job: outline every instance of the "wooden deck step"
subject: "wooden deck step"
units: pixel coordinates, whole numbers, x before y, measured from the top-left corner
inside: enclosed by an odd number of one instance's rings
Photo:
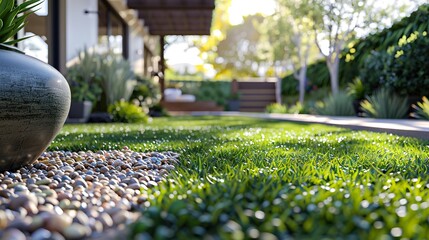
[[[241,90],[248,89],[275,89],[276,85],[274,82],[239,82],[238,84],[238,88]]]
[[[238,90],[239,94],[240,106],[239,110],[243,112],[264,112],[266,107],[270,104],[276,102],[276,82],[246,82],[238,82]]]
[[[240,98],[241,101],[250,101],[254,100],[261,101],[266,101],[275,102],[276,100],[276,96],[271,94],[263,95],[253,95],[247,94],[245,95],[241,95]]]
[[[180,112],[201,111],[222,111],[223,107],[217,105],[215,102],[211,101],[205,101],[185,102],[172,102],[164,101],[160,103],[163,107],[167,109],[167,111],[176,112]]]
[[[273,89],[239,89],[239,91],[240,95],[244,95],[251,94],[256,95],[267,94],[272,95],[273,93],[275,97],[275,90]]]

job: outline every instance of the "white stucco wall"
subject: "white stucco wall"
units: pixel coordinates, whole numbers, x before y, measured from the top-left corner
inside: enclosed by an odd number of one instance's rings
[[[84,11],[87,10],[94,12],[98,11],[98,0],[66,0],[66,55],[67,61],[71,60],[76,56],[78,52],[84,49],[85,47],[89,48],[93,47],[97,44],[98,38],[98,17],[97,13],[84,14]]]
[[[128,57],[129,55],[129,60],[132,66],[135,73],[141,75],[143,74],[144,58],[143,59],[144,48],[144,44],[142,35],[137,32],[131,30],[134,30],[130,28],[129,43],[129,52]]]

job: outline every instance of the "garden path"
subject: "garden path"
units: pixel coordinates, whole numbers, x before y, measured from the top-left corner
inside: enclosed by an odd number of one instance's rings
[[[384,132],[404,136],[420,138],[429,140],[429,121],[409,119],[379,119],[356,117],[347,117],[325,116],[302,114],[277,114],[261,113],[239,112],[192,112],[191,115],[196,116],[208,115],[223,116],[237,116],[250,117],[297,122],[308,123],[316,123],[348,128],[355,130],[364,130],[378,132]]]

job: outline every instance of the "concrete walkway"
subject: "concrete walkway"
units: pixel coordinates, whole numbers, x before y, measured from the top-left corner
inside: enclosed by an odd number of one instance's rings
[[[259,118],[266,119],[280,120],[304,123],[316,123],[329,125],[347,128],[355,130],[365,130],[369,131],[390,133],[402,136],[406,136],[419,138],[429,140],[429,121],[406,119],[377,119],[353,117],[336,117],[301,114],[278,114],[256,113],[234,112],[192,112],[191,115],[196,116],[202,116],[206,115],[217,116],[238,116]]]

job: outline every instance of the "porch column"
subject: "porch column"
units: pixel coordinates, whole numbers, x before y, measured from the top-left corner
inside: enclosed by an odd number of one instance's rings
[[[165,100],[164,99],[165,81],[165,59],[164,55],[165,43],[165,39],[164,35],[161,35],[160,38],[160,53],[159,70],[159,74],[158,75],[160,84],[161,96],[161,101]]]

